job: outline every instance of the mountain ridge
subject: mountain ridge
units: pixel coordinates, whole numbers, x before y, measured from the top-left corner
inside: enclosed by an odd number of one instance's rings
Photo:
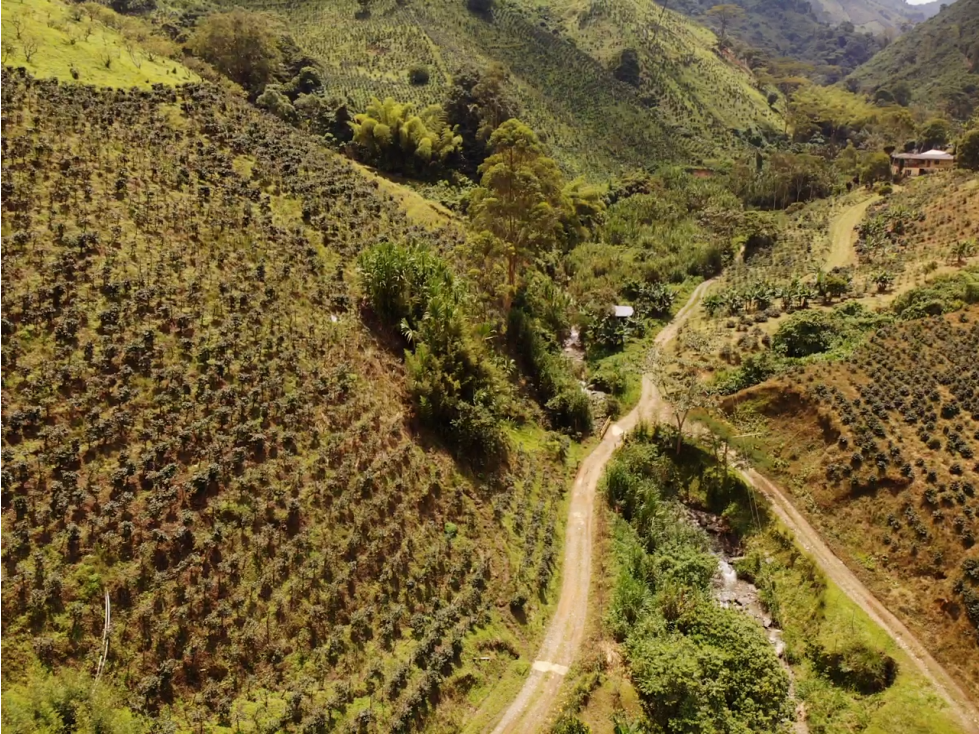
[[[968,119],[979,103],[979,0],[957,0],[937,15],[916,26],[850,75],[848,81],[863,91],[871,92],[903,82],[910,86],[912,103],[939,110],[956,119]]]

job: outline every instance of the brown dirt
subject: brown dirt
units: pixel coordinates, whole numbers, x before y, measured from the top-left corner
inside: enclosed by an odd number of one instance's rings
[[[648,376],[643,378],[642,396],[636,408],[609,429],[605,437],[582,463],[575,481],[570,507],[561,596],[531,673],[517,697],[492,728],[492,734],[542,731],[552,722],[564,674],[576,658],[585,635],[595,527],[594,506],[597,485],[606,465],[625,434],[642,420],[662,419],[667,407]],[[769,499],[773,511],[828,577],[901,647],[950,708],[966,733],[979,734],[979,712],[965,692],[902,622],[881,603],[851,570],[838,558],[788,497],[785,491],[753,468],[743,466],[737,470],[743,478]],[[709,285],[708,281],[698,287],[676,318],[657,337],[656,344],[665,345],[672,341]],[[801,395],[789,396],[791,412],[807,410]]]
[[[739,468],[738,473],[748,482],[768,498],[772,509],[781,522],[792,532],[797,542],[822,570],[847,596],[861,607],[876,624],[886,631],[907,654],[948,705],[966,732],[979,732],[979,712],[965,693],[900,620],[887,609],[836,556],[780,488],[752,468]]]
[[[880,196],[874,195],[845,210],[834,219],[830,226],[831,247],[826,262],[826,269],[829,270],[835,267],[842,267],[855,264],[857,260],[854,244],[856,240],[856,227],[860,222],[870,205],[879,200]]]
[[[577,656],[585,635],[592,570],[595,527],[595,500],[598,484],[606,465],[625,435],[643,420],[658,417],[663,408],[661,398],[651,380],[644,376],[640,401],[632,411],[609,428],[604,438],[582,462],[574,483],[569,508],[563,564],[562,587],[557,607],[529,676],[517,697],[492,727],[493,734],[512,732],[526,733],[543,730],[555,713],[557,699],[565,675]],[[671,323],[657,335],[655,342],[661,346],[671,342],[709,285],[708,281],[699,286]]]

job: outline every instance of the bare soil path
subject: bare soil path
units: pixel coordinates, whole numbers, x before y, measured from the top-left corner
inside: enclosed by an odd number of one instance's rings
[[[882,198],[878,195],[873,195],[845,210],[833,220],[830,226],[830,233],[831,245],[825,266],[827,270],[837,267],[843,267],[856,264],[857,259],[854,247],[856,236],[856,229],[870,205]]]
[[[607,463],[627,432],[631,430],[642,420],[657,417],[662,408],[660,397],[651,380],[644,376],[641,397],[636,407],[616,423],[610,426],[602,440],[581,463],[573,486],[566,529],[561,592],[557,607],[530,673],[520,692],[492,729],[493,734],[512,732],[526,734],[543,730],[555,712],[557,699],[563,679],[577,655],[585,634],[592,566],[592,553],[595,529],[594,512],[598,484]],[[672,341],[710,284],[707,280],[696,288],[685,305],[655,339],[656,344],[662,346]]]

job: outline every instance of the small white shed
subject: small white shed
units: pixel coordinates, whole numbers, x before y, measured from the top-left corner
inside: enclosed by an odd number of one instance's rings
[[[612,308],[613,315],[618,318],[628,318],[634,316],[634,307],[627,305],[614,305]]]

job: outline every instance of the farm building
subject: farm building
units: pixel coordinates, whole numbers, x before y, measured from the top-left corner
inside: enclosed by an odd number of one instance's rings
[[[951,169],[954,165],[955,157],[945,151],[934,149],[920,153],[892,153],[891,158],[891,169],[895,177],[917,176],[941,170]]]

